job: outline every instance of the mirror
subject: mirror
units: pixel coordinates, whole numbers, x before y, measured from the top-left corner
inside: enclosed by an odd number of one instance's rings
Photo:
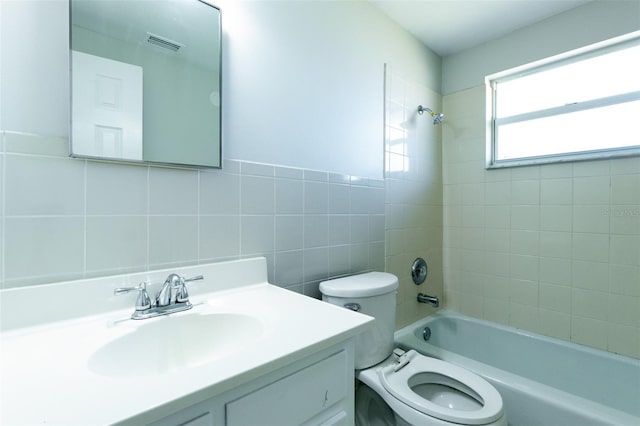
[[[203,0],[70,0],[71,121],[70,138],[71,156],[113,160],[213,167],[221,168],[221,75],[220,71],[221,45],[221,19],[219,9]]]

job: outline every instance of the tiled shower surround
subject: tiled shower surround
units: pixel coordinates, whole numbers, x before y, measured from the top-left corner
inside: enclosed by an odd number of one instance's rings
[[[266,256],[271,282],[319,298],[318,283],[327,278],[371,270],[385,270],[385,181],[362,179],[347,175],[226,160],[223,169],[200,169],[124,164],[69,158],[66,139],[5,131],[1,133],[0,157],[1,227],[0,275],[2,288],[30,285],[90,277],[256,256]]]
[[[430,305],[417,303],[416,296],[420,292],[439,297],[443,301],[442,242],[442,162],[441,127],[433,126],[431,117],[427,114],[418,115],[418,104],[440,111],[441,95],[409,78],[395,67],[387,65],[385,69],[385,171],[386,193],[386,271],[394,274],[399,278],[400,286],[397,299],[397,327],[405,326],[435,311]],[[411,265],[418,256],[427,260],[429,273],[425,282],[418,286],[413,283],[411,276]]]
[[[445,293],[447,306],[473,316],[634,357],[640,357],[640,157],[486,170],[484,166],[485,144],[485,87],[479,86],[445,96],[443,101],[446,120],[443,126],[444,234]]]

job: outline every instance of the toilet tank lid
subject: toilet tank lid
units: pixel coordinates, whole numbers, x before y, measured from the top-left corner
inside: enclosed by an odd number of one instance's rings
[[[370,272],[367,273],[349,276],[341,278],[324,281],[320,283],[319,290],[323,295],[337,297],[368,297],[380,295],[395,291],[399,287],[398,279],[395,275],[383,272]]]

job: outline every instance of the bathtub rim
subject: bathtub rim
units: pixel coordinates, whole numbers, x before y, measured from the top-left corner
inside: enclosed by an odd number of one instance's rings
[[[597,422],[609,423],[614,418],[627,424],[638,424],[640,418],[632,414],[568,392],[510,372],[492,366],[435,346],[419,338],[415,333],[439,318],[456,318],[461,320],[475,322],[490,327],[536,339],[547,341],[567,347],[577,347],[582,350],[614,359],[640,367],[640,360],[570,342],[505,325],[465,315],[449,309],[444,309],[397,330],[394,334],[394,340],[396,345],[404,349],[413,349],[428,356],[443,360],[470,370],[488,380],[522,393],[531,394],[535,392],[536,397],[546,403],[564,409],[568,407],[577,412],[588,411]],[[411,345],[411,340],[416,340],[419,345]],[[515,376],[519,380],[512,380]],[[425,349],[417,346],[422,345]]]

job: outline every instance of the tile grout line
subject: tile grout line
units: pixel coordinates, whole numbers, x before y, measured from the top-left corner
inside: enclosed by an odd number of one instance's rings
[[[2,169],[0,178],[1,182],[0,192],[1,196],[1,208],[0,213],[1,217],[0,226],[0,233],[1,237],[0,246],[0,289],[5,289],[5,242],[6,198],[5,194],[6,192],[6,165],[5,140],[5,132],[0,130],[0,153],[2,157],[0,160]]]
[[[88,187],[88,161],[83,159],[83,189],[84,193],[83,196],[84,200],[83,205],[83,230],[84,228],[83,237],[83,277],[87,277],[87,209]]]
[[[150,237],[151,239],[150,230],[150,170],[151,170],[150,166],[146,166],[146,228],[146,259],[145,270],[148,271],[151,265],[150,258]]]

